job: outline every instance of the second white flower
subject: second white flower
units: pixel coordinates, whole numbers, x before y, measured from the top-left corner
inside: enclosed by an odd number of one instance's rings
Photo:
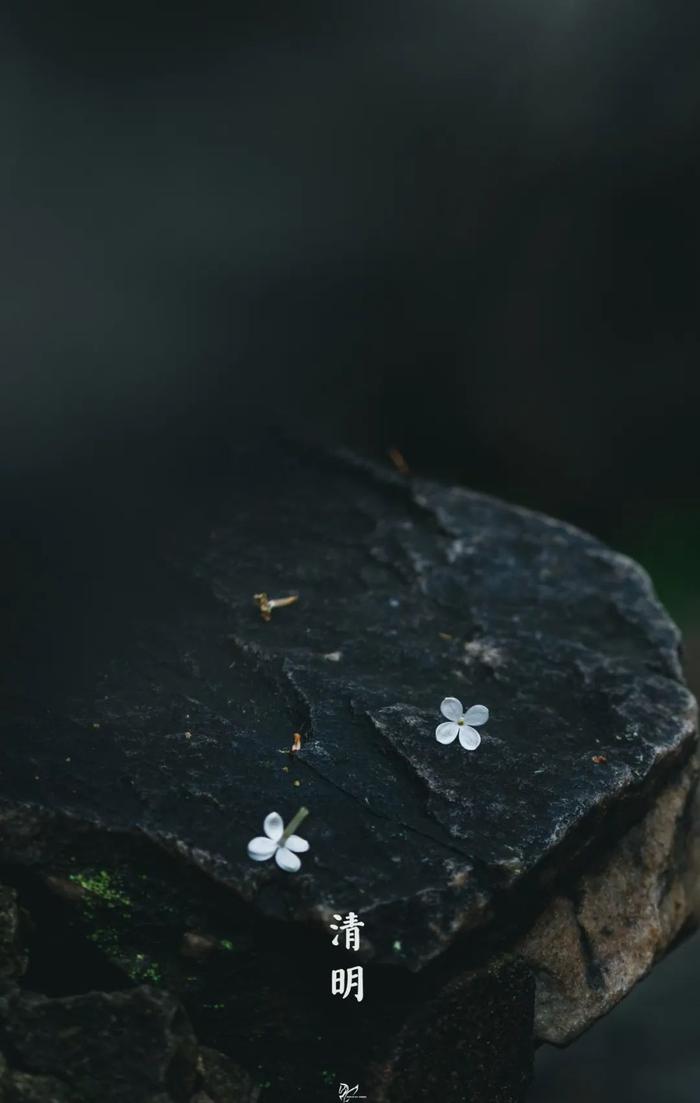
[[[465,711],[460,701],[453,697],[447,697],[441,702],[440,711],[447,721],[438,725],[435,733],[437,741],[443,744],[451,744],[457,737],[464,750],[476,750],[481,742],[481,735],[475,728],[486,723],[489,718],[489,709],[482,705],[473,705]]]

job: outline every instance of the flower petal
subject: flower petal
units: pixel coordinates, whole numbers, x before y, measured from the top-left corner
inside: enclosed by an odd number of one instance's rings
[[[451,744],[455,739],[460,729],[458,724],[453,722],[447,722],[438,725],[435,732],[436,738],[441,744]]]
[[[283,821],[280,815],[276,812],[272,812],[265,818],[264,825],[265,834],[271,839],[276,842],[280,839],[283,833],[284,827]]]
[[[248,856],[255,861],[264,861],[270,858],[277,848],[277,844],[272,840],[264,836],[260,836],[252,839],[248,845]]]
[[[290,850],[297,853],[302,853],[309,850],[309,845],[308,841],[295,834],[291,834],[286,840],[284,845]]]
[[[295,872],[299,870],[301,866],[300,860],[297,855],[290,850],[285,846],[281,846],[276,850],[275,859],[280,868],[288,872]]]
[[[489,710],[486,706],[480,705],[474,705],[468,709],[464,716],[465,723],[475,726],[480,726],[487,722],[489,718]]]
[[[440,707],[441,714],[448,720],[455,722],[459,721],[462,717],[464,712],[462,704],[458,699],[452,697],[448,697],[442,700]]]
[[[473,750],[477,749],[481,742],[481,738],[480,733],[468,725],[464,725],[459,728],[459,741],[463,748],[467,750]]]

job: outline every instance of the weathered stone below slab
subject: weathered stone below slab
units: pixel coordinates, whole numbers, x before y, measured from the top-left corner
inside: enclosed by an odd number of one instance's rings
[[[0,978],[7,979],[20,977],[26,970],[27,959],[24,944],[24,934],[23,929],[26,925],[23,920],[17,901],[17,894],[15,889],[0,884]]]
[[[530,1081],[532,1060],[532,1015],[533,977],[521,963],[510,961],[480,972],[465,973],[457,977],[432,1000],[426,1000],[404,1024],[381,1063],[372,1068],[368,1082],[368,1097],[379,1103],[412,1103],[419,1100],[429,1103],[434,1100],[459,1101],[467,1098],[492,1103],[510,1103],[521,1098]]]
[[[54,1077],[37,1076],[9,1068],[3,1056],[0,1053],[0,1100],[4,1103],[80,1103],[78,1097],[63,1083]]]
[[[237,1065],[223,1054],[208,1047],[200,1046],[197,1068],[203,1085],[202,1094],[213,1103],[256,1103],[260,1097],[261,1087]],[[198,1103],[195,1098],[191,1103]]]
[[[645,818],[622,836],[615,847],[550,902],[517,951],[536,976],[534,1037],[560,1045],[570,1041],[618,1003],[687,927],[696,923],[700,910],[700,817],[698,808],[697,763],[692,761],[682,775],[661,791]]]
[[[197,1044],[190,1024],[180,1005],[168,994],[144,987],[118,992],[93,992],[79,997],[49,998],[8,985],[0,996],[0,1103],[256,1103],[261,1091],[252,1078],[226,1055]]]
[[[191,1028],[179,1005],[168,994],[141,987],[128,992],[90,993],[85,995],[51,999],[12,988],[0,997],[0,1031],[16,1068],[4,1073],[18,1099],[50,1099],[57,1081],[59,1096],[76,1103],[188,1103],[196,1081],[196,1044]]]

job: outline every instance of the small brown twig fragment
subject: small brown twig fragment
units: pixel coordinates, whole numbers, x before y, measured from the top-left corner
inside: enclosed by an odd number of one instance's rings
[[[411,473],[407,462],[401,451],[395,447],[389,448],[387,453],[393,465],[400,474],[407,476]]]
[[[88,894],[86,889],[78,883],[66,878],[58,876],[49,875],[44,877],[44,882],[48,889],[52,892],[66,900],[75,901],[83,900]]]
[[[602,765],[607,764],[607,757],[602,754],[597,754],[592,756],[592,762],[597,765]]]
[[[276,608],[282,608],[293,604],[298,601],[300,595],[290,595],[283,598],[271,599],[266,592],[262,592],[253,595],[254,602],[258,605],[262,618],[266,621],[270,621],[272,612]]]
[[[180,948],[180,952],[183,956],[197,960],[203,960],[210,956],[215,950],[219,948],[219,940],[214,936],[193,931],[186,931],[183,936]]]

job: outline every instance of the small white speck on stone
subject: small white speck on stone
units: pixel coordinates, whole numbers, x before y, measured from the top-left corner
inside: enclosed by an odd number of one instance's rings
[[[324,654],[324,659],[331,662],[340,662],[342,658],[342,652],[338,650]]]
[[[486,640],[472,640],[464,643],[464,662],[468,665],[472,662],[480,662],[493,669],[496,669],[503,665],[504,661],[503,655],[499,648]]]

